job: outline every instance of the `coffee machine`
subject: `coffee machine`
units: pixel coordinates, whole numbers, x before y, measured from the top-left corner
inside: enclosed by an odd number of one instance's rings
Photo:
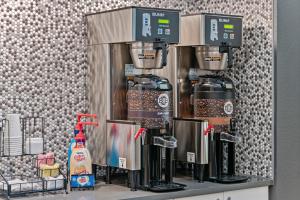
[[[211,14],[205,13],[203,14],[186,15],[181,17],[181,44],[176,47],[177,57],[175,57],[177,70],[177,86],[178,90],[176,110],[174,122],[174,135],[178,141],[178,147],[175,152],[175,158],[177,165],[182,166],[188,164],[193,166],[193,178],[203,181],[207,180],[224,183],[230,183],[246,181],[248,177],[235,175],[235,143],[240,140],[236,133],[236,121],[234,117],[236,108],[235,91],[234,85],[231,79],[220,74],[227,68],[232,66],[232,48],[237,48],[241,46],[242,42],[242,16]]]
[[[173,116],[173,87],[171,82],[175,79],[169,75],[173,73],[172,63],[168,55],[171,46],[179,42],[179,27],[180,19],[179,10],[137,7],[126,7],[87,15],[88,33],[88,56],[89,72],[88,93],[90,110],[98,114],[102,121],[103,126],[102,130],[92,130],[88,142],[94,165],[106,166],[107,182],[110,182],[111,170],[122,169],[128,172],[130,187],[134,190],[138,188],[159,192],[184,189],[184,185],[173,182],[172,176],[173,172],[173,152],[177,145],[177,140],[172,136]]]

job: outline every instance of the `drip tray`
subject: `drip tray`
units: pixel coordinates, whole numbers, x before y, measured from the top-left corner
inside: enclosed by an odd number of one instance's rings
[[[239,176],[233,175],[235,176],[226,175],[224,175],[218,178],[212,178],[209,180],[214,182],[227,184],[236,183],[246,182],[249,178],[250,177],[244,176]]]
[[[152,187],[150,187],[147,189],[153,192],[167,192],[174,191],[183,190],[186,185],[177,183],[172,182],[174,183],[158,182],[154,182],[156,183],[152,183]]]

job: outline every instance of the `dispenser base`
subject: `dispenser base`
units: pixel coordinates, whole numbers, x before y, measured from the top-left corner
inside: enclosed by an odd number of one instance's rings
[[[245,182],[250,178],[246,176],[229,175],[222,175],[221,177],[215,178],[210,178],[210,181],[220,183],[227,184],[238,183]]]
[[[169,183],[162,181],[156,181],[158,182],[154,182],[153,181],[152,186],[148,187],[147,190],[154,192],[168,192],[182,190],[186,187],[186,185],[178,183],[173,183],[175,182]]]

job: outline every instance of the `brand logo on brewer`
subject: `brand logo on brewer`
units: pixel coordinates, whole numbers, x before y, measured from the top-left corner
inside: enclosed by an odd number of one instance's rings
[[[166,15],[163,13],[154,12],[153,11],[152,16],[157,17],[164,17]]]
[[[231,21],[227,18],[219,18],[219,22],[227,22],[227,23]]]
[[[158,105],[163,108],[166,108],[169,104],[169,98],[167,94],[160,94],[157,101],[158,101]]]
[[[233,103],[229,101],[225,103],[224,106],[224,111],[227,115],[231,115],[233,112]]]

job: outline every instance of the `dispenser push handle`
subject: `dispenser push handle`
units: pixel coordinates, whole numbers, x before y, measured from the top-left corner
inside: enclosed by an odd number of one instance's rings
[[[153,139],[153,145],[171,149],[177,148],[177,139],[175,137],[171,136],[154,136]]]
[[[213,133],[214,129],[214,126],[212,125],[208,125],[208,126],[204,131],[203,133],[206,137],[209,133]]]
[[[85,125],[89,125],[97,127],[100,125],[96,122],[79,122],[77,123],[81,126]]]
[[[76,114],[77,118],[77,122],[80,122],[82,117],[87,117],[96,119],[97,117],[97,115],[95,114],[88,114],[82,113],[78,113]]]
[[[221,132],[220,135],[220,139],[221,141],[230,142],[234,143],[241,142],[241,137],[232,135],[228,133],[224,132]]]
[[[146,129],[144,128],[139,128],[139,129],[135,135],[134,138],[136,141],[140,136],[140,135],[146,131]]]

